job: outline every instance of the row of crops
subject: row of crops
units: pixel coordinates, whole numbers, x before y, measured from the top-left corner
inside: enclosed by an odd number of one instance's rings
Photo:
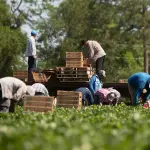
[[[24,112],[22,108],[18,106],[16,113],[12,114],[0,114],[0,150],[114,150],[142,150],[140,149],[149,150],[150,148],[150,109],[144,110],[142,106],[132,107],[121,104],[117,106],[91,106],[80,110],[72,109],[67,109],[61,108],[57,109],[52,113],[50,112],[45,114],[43,113]]]

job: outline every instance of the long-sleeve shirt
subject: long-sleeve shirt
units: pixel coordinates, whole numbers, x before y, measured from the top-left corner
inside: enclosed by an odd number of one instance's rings
[[[90,85],[90,89],[93,95],[94,94],[95,94],[96,91],[102,88],[102,81],[100,81],[100,80],[96,74],[95,74],[90,78],[89,87]]]
[[[97,95],[99,99],[99,103],[103,104],[104,102],[109,104],[109,101],[107,97],[109,93],[110,95],[110,91],[109,90],[105,88],[100,88],[102,89],[97,90],[95,94],[96,97]]]
[[[36,83],[31,86],[35,89],[35,92],[39,92],[45,95],[45,96],[49,96],[49,93],[47,89],[43,84],[39,83]]]
[[[146,73],[142,72],[140,72],[133,74],[130,78],[129,76],[128,83],[128,84],[133,88],[131,89],[135,91],[133,93],[135,94],[131,97],[133,97],[133,105],[137,105],[138,104],[138,100],[141,95],[142,95],[143,89],[147,88],[146,87],[146,84],[149,79],[150,79],[150,75]],[[149,96],[150,91],[147,89],[148,90],[147,97]]]
[[[90,64],[94,64],[92,63],[96,62],[97,59],[101,57],[106,55],[105,51],[103,49],[100,44],[96,41],[89,40],[86,42],[86,46],[88,47],[88,60]]]
[[[36,50],[37,52],[36,47],[35,39],[32,35],[28,40],[27,42],[26,53],[27,56],[36,56]]]
[[[22,81],[16,78],[12,77],[3,77],[5,78],[1,78],[0,81],[1,88],[2,92],[2,98],[13,99],[18,101],[19,100],[26,94],[27,88],[26,84]]]
[[[85,87],[80,87],[82,88],[79,88],[75,91],[83,93],[82,94],[82,99],[85,101],[87,98],[89,105],[90,105],[94,103],[94,99],[92,94],[90,90],[89,89]]]

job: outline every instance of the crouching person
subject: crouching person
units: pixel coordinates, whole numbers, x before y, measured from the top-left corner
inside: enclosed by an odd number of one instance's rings
[[[22,81],[16,78],[12,77],[5,77],[0,79],[0,111],[1,113],[14,112],[15,110],[15,105],[28,91],[27,92],[27,87],[25,83]]]
[[[109,93],[110,95],[110,91],[109,90],[105,88],[102,88],[96,91],[95,96],[97,100],[97,104],[101,105],[106,104],[107,104],[107,105],[111,103],[111,99],[108,99],[107,97]],[[110,97],[113,96],[111,93]]]
[[[76,89],[77,92],[81,92],[82,94],[82,103],[85,107],[86,103],[86,99],[88,102],[88,106],[93,104],[94,103],[94,99],[92,94],[90,90],[89,89],[85,87],[83,87]]]
[[[136,73],[129,77],[128,82],[128,87],[131,98],[131,104],[133,105],[137,105],[139,102],[140,104],[139,100],[140,96],[142,98],[142,102],[144,103],[150,99],[150,75],[146,73],[142,72],[137,72],[139,73]]]
[[[121,96],[120,92],[115,89],[111,88],[108,88],[109,92],[110,90],[110,95],[109,93],[107,97],[111,102],[112,100],[112,105],[117,105],[121,97]]]
[[[43,96],[49,96],[49,93],[47,89],[43,84],[39,83],[36,83],[32,85],[32,86],[35,91],[35,95],[38,96],[36,95]]]

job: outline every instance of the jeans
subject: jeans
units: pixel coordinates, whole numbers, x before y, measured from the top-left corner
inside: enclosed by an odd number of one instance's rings
[[[28,59],[28,80],[33,80],[32,72],[36,70],[36,60],[33,56],[29,56]]]
[[[99,58],[96,60],[96,73],[99,77],[99,72],[100,70],[104,70],[104,64],[105,56],[103,56]]]

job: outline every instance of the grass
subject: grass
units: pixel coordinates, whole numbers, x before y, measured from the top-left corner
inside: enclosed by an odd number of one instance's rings
[[[60,108],[55,110],[52,114],[51,112],[44,114],[45,113],[24,112],[22,108],[18,106],[16,113],[12,114],[0,114],[0,149],[3,150],[68,150],[128,150],[146,150],[150,149],[150,141],[149,143],[150,135],[149,129],[150,125],[150,110],[144,110],[142,106],[132,107],[121,104],[118,106],[101,106],[103,107],[95,106],[91,106],[81,110]]]

